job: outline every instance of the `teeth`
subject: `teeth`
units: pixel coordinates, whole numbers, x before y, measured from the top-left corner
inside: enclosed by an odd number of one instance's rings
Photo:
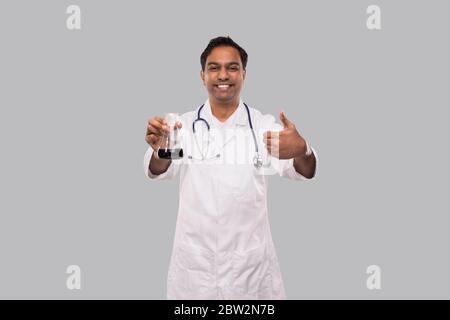
[[[227,88],[230,86],[228,85],[218,85],[219,88]]]

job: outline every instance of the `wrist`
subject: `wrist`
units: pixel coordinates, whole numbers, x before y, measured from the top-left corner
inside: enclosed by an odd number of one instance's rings
[[[307,157],[311,155],[312,154],[312,150],[307,140],[305,140],[306,147],[306,151],[304,156]]]
[[[305,148],[304,152],[297,157],[295,158],[302,159],[309,157],[311,154],[312,156],[312,150],[307,140],[305,139],[304,138]]]
[[[160,159],[158,155],[159,146],[158,148],[153,150],[153,157],[156,159]]]

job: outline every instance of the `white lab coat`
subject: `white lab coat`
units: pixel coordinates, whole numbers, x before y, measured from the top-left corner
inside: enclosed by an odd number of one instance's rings
[[[149,147],[144,158],[144,170],[147,176],[154,180],[172,179],[180,173],[180,191],[178,215],[175,236],[168,274],[167,285],[167,299],[286,299],[280,268],[272,238],[268,217],[267,202],[267,175],[261,175],[251,162],[243,164],[225,164],[223,158],[200,161],[195,160],[187,161],[187,156],[194,153],[193,144],[184,139],[184,160],[173,160],[166,172],[156,176],[148,169],[153,149]],[[292,160],[280,160],[269,156],[263,142],[262,133],[266,130],[278,130],[282,129],[273,116],[262,115],[258,110],[250,108],[253,126],[258,133],[258,141],[260,152],[265,152],[264,158],[270,157],[271,165],[280,176],[298,180],[308,180],[294,169]],[[242,100],[233,115],[225,122],[228,128],[237,127],[249,128],[247,113]],[[197,110],[185,113],[181,117],[184,134],[192,134],[192,123],[197,117]],[[201,113],[201,117],[207,120],[212,129],[217,127],[220,123],[212,114],[208,99]],[[237,139],[230,139],[224,148],[221,143],[218,150],[215,146],[210,154],[217,151],[235,150]],[[254,149],[253,139],[249,136],[249,145]],[[198,123],[196,130],[203,125]],[[311,148],[314,153],[317,159],[316,151]]]

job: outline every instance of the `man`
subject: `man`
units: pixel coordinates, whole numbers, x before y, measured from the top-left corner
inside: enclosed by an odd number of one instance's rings
[[[144,158],[144,169],[147,176],[154,180],[171,179],[180,173],[180,201],[173,249],[168,274],[167,299],[286,299],[285,291],[269,225],[267,210],[267,177],[262,170],[268,167],[274,168],[279,175],[290,179],[305,180],[314,178],[316,170],[316,154],[282,111],[279,116],[284,128],[276,124],[274,117],[262,115],[258,110],[249,107],[240,100],[240,92],[246,76],[247,53],[229,37],[219,37],[211,40],[201,56],[201,79],[208,92],[208,99],[205,104],[193,111],[183,114],[176,127],[180,132],[184,130],[186,141],[184,147],[186,161],[159,159],[156,152],[162,145],[164,135],[168,133],[168,124],[163,118],[155,116],[148,120],[146,140],[150,146]],[[210,157],[202,153],[200,158],[195,156],[196,145],[199,150],[204,141],[192,143],[195,138],[194,129],[198,132],[201,128],[211,135],[214,129],[231,131],[241,128],[253,131],[248,144],[257,159],[263,154],[266,160],[264,167],[256,161],[237,164],[224,161],[224,153],[233,154],[240,142],[236,135],[209,153]],[[263,136],[252,135],[257,130],[264,130]]]

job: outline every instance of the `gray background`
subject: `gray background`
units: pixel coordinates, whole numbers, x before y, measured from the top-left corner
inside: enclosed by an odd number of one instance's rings
[[[175,226],[178,201],[178,180],[154,183],[144,176],[142,166],[147,118],[167,111],[188,112],[208,97],[199,77],[199,56],[211,37],[229,35],[250,53],[242,98],[256,109],[275,114],[281,107],[318,152],[319,166],[317,181],[297,182],[270,176],[269,216],[289,299],[332,298],[390,299],[397,298],[450,298],[448,211],[448,130],[449,38],[449,1],[312,1],[30,1],[0,1],[0,142],[1,146],[0,187],[0,298],[115,298],[164,299],[166,277]],[[82,31],[66,30],[66,7],[72,3],[82,7]],[[371,4],[381,5],[382,31],[369,31],[366,27],[366,7]],[[366,289],[366,268],[373,263],[382,267],[382,291]],[[82,268],[82,290],[66,289],[66,266],[77,263]]]

